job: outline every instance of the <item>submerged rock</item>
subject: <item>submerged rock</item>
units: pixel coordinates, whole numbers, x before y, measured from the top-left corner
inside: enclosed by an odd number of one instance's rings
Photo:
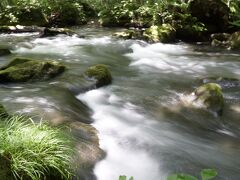
[[[192,16],[197,17],[198,20],[205,24],[209,32],[221,32],[225,30],[227,28],[229,20],[229,16],[230,10],[226,4],[220,0],[192,0],[189,4],[189,8],[188,8]]]
[[[21,58],[17,58],[13,60],[9,63],[9,64],[1,68],[0,69],[0,82],[2,83],[17,82],[22,82],[38,80],[47,80],[52,78],[60,74],[65,70],[65,66],[60,63],[56,61],[44,61],[36,60]]]
[[[72,35],[75,33],[71,30],[66,28],[43,28],[42,31],[41,31],[39,36],[40,38],[47,37],[55,36],[61,34],[68,35]]]
[[[170,24],[164,24],[160,26],[151,26],[150,28],[144,29],[137,29],[139,28],[134,29],[130,29],[123,32],[118,32],[112,35],[118,38],[127,39],[133,39],[144,40],[153,43],[161,42],[164,43],[174,42],[175,40],[176,31],[175,30]]]
[[[164,24],[160,26],[152,26],[144,31],[143,36],[150,42],[161,42],[166,43],[173,42],[175,40],[175,36],[176,32],[174,28],[169,24]]]
[[[97,65],[92,66],[87,69],[85,73],[89,78],[93,78],[97,80],[96,82],[96,86],[97,88],[100,87],[111,84],[112,80],[112,77],[110,72],[106,65],[101,64],[97,64]]]
[[[196,97],[193,101],[199,103],[205,107],[205,108],[217,113],[218,115],[222,115],[224,103],[224,101],[221,88],[218,84],[214,83],[207,83],[209,84],[205,84],[197,88],[194,92],[194,94]]]
[[[203,77],[205,78],[201,78],[200,80],[201,82],[199,83],[215,83],[219,84],[222,88],[231,88],[240,87],[240,80],[236,78],[222,77]]]
[[[11,53],[12,52],[8,49],[2,48],[4,49],[0,49],[0,56],[10,55]]]
[[[143,32],[145,32],[141,29],[131,29],[121,32],[117,32],[113,34],[113,36],[118,38],[125,39],[144,39]]]

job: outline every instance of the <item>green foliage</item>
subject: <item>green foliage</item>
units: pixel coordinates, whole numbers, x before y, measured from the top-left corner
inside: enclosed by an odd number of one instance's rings
[[[234,0],[224,0],[224,1],[228,6],[230,9],[230,27],[235,27],[239,29],[240,27],[240,1]]]
[[[127,176],[123,175],[121,176],[119,176],[119,180],[127,180]],[[134,178],[132,177],[130,177],[129,180],[134,180]]]
[[[203,169],[201,172],[201,176],[202,180],[210,180],[216,177],[218,173],[217,172],[216,170],[212,169]]]
[[[44,26],[48,25],[53,26],[60,26],[75,25],[82,24],[86,23],[86,10],[90,11],[91,7],[88,6],[81,0],[27,0],[3,0],[0,4],[0,24],[5,25],[14,25],[18,24],[25,25],[37,25]],[[24,23],[28,21],[30,23]]]
[[[71,179],[72,176],[70,164],[71,164],[71,156],[73,151],[71,149],[71,143],[65,134],[64,135],[60,129],[52,128],[44,123],[36,124],[34,123],[31,118],[20,116],[13,116],[0,122],[0,157],[5,159],[10,163],[10,167],[4,167],[6,168],[10,168],[11,176],[15,179],[30,179],[34,180],[54,178],[61,179]],[[1,160],[0,165],[2,167],[2,162]]]
[[[212,169],[203,169],[201,172],[201,179],[204,180],[210,180],[214,179],[217,175],[218,174],[216,170]],[[167,177],[167,180],[198,180],[197,178],[188,174],[178,173],[180,174],[177,174],[171,175]]]
[[[197,178],[187,174],[174,174],[176,175],[172,175],[167,178],[167,180],[197,180]]]

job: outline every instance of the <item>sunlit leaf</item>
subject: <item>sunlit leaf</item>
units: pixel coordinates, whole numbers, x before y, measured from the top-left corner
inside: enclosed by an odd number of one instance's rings
[[[119,176],[119,180],[127,180],[127,177],[125,176]]]
[[[186,174],[173,174],[175,175],[171,175],[167,177],[167,180],[197,180],[197,178],[193,176]]]
[[[218,173],[217,172],[215,169],[203,169],[201,172],[201,174],[202,180],[210,180],[216,177]]]

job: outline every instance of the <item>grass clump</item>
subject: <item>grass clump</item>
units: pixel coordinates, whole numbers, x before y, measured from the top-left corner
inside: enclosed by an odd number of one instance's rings
[[[71,142],[63,132],[59,129],[53,128],[43,123],[35,123],[29,118],[21,116],[13,116],[3,121],[0,121],[0,157],[8,161],[9,166],[2,166],[0,161],[0,178],[13,179],[29,179],[33,180],[48,179],[71,179],[72,175],[71,170],[71,154],[72,156]],[[1,174],[9,175],[9,177],[1,177]],[[8,168],[10,169],[4,169],[4,167]]]

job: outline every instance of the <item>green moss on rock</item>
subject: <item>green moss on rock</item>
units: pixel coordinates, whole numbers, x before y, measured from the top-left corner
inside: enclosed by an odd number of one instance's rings
[[[111,74],[106,65],[101,64],[97,64],[97,65],[92,66],[87,69],[85,73],[88,77],[93,78],[97,80],[96,85],[96,87],[100,87],[111,84],[112,80],[112,78]]]
[[[175,34],[176,32],[174,28],[169,24],[164,24],[160,26],[151,26],[150,28],[146,29],[143,35],[149,42],[161,42],[165,43],[172,42],[175,40]]]
[[[4,49],[0,49],[0,56],[10,55],[11,53],[12,52],[8,49],[2,48]]]
[[[207,83],[197,88],[194,92],[197,97],[196,101],[200,102],[201,103],[208,109],[212,111],[216,112],[220,115],[222,114],[224,103],[223,94],[222,96],[222,91],[221,87],[218,84],[214,83]]]
[[[228,40],[230,48],[233,49],[240,49],[240,31],[236,31],[238,32],[235,32],[230,36]]]
[[[113,34],[113,36],[118,38],[125,39],[144,39],[143,34],[143,30],[135,29],[131,29],[121,32],[117,32]]]
[[[17,82],[22,82],[38,80],[47,80],[52,78],[60,74],[65,70],[65,66],[60,63],[56,61],[44,61],[36,60],[21,58],[16,58],[7,65],[1,68],[0,69],[0,82],[2,83]]]

